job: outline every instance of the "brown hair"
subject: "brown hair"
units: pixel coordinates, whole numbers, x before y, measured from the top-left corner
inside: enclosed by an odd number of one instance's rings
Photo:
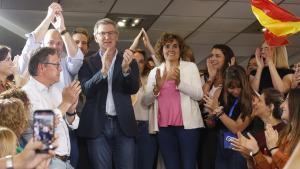
[[[25,110],[23,102],[19,99],[15,98],[12,98],[8,99],[0,99],[0,126],[4,126],[9,128],[13,130],[17,136],[19,139],[21,135],[28,126],[28,121],[29,115],[27,111]]]
[[[252,101],[253,91],[250,85],[249,79],[247,77],[246,72],[243,67],[242,67],[238,65],[234,65],[229,67],[226,71],[224,83],[224,95],[223,95],[225,106],[229,106],[229,103],[233,103],[233,98],[228,92],[228,88],[237,87],[241,88],[241,92],[239,98],[239,102],[241,113],[241,117],[244,121],[247,115],[249,118],[252,112]]]
[[[89,47],[90,38],[91,38],[87,29],[80,27],[79,27],[75,28],[75,29],[72,33],[72,35],[77,34],[82,34],[86,36],[88,41],[87,44]]]
[[[165,61],[163,54],[163,47],[166,43],[171,42],[175,40],[178,42],[180,53],[180,58],[183,58],[184,48],[185,45],[183,40],[179,35],[171,33],[168,33],[164,32],[161,36],[157,42],[155,46],[156,57],[158,58],[161,63]]]
[[[289,115],[289,119],[287,124],[285,128],[280,134],[278,145],[285,145],[284,142],[288,140],[287,152],[290,156],[292,154],[297,144],[300,140],[300,94],[300,88],[295,88],[297,89],[291,89],[288,96],[288,103]]]
[[[16,153],[17,137],[14,132],[10,129],[5,127],[1,127],[0,125],[0,158],[4,157],[8,155],[15,155]]]
[[[0,61],[1,61],[5,60],[9,52],[11,52],[11,50],[8,46],[2,45],[0,45]]]
[[[280,106],[283,101],[283,95],[277,90],[273,88],[266,88],[268,89],[264,89],[262,92],[264,95],[265,96],[264,99],[266,105],[269,106],[273,105],[274,107],[272,112],[272,116],[277,119],[280,120],[281,120],[282,111],[280,107]]]

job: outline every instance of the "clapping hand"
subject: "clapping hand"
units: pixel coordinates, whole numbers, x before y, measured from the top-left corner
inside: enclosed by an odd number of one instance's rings
[[[265,134],[267,146],[269,150],[275,147],[277,147],[278,141],[278,134],[277,130],[274,130],[271,124],[268,124],[266,125]]]

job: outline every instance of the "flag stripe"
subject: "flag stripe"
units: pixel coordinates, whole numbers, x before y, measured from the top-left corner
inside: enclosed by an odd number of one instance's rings
[[[282,36],[292,34],[297,32],[300,31],[300,21],[296,22],[291,22],[293,21],[287,22],[283,22],[279,20],[274,19],[267,15],[260,9],[253,6],[252,5],[252,10],[256,17],[260,23],[260,24],[266,28],[275,35],[280,36]]]
[[[271,1],[267,0],[252,0],[252,5],[261,10],[267,15],[272,18],[275,19],[279,20],[283,22],[290,21],[300,21],[300,18],[297,17],[291,13],[280,7],[276,4]]]

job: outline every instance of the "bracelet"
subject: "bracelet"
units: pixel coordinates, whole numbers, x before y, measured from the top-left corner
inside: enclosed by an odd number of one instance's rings
[[[276,146],[274,147],[269,149],[270,152],[273,150],[278,148],[278,146]]]
[[[254,157],[258,154],[260,150],[259,150],[255,153],[251,152],[253,151],[250,152],[250,156]]]
[[[76,111],[73,113],[66,112],[66,115],[69,116],[74,116],[78,113]]]
[[[218,114],[217,115],[216,117],[219,118],[225,113],[223,111]]]
[[[61,30],[60,34],[63,35],[68,32],[67,31],[66,29],[62,31]]]

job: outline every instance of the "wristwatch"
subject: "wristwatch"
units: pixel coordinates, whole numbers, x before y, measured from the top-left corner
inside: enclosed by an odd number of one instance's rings
[[[11,155],[7,155],[6,157],[5,155],[6,165],[6,169],[13,169],[13,156]]]

